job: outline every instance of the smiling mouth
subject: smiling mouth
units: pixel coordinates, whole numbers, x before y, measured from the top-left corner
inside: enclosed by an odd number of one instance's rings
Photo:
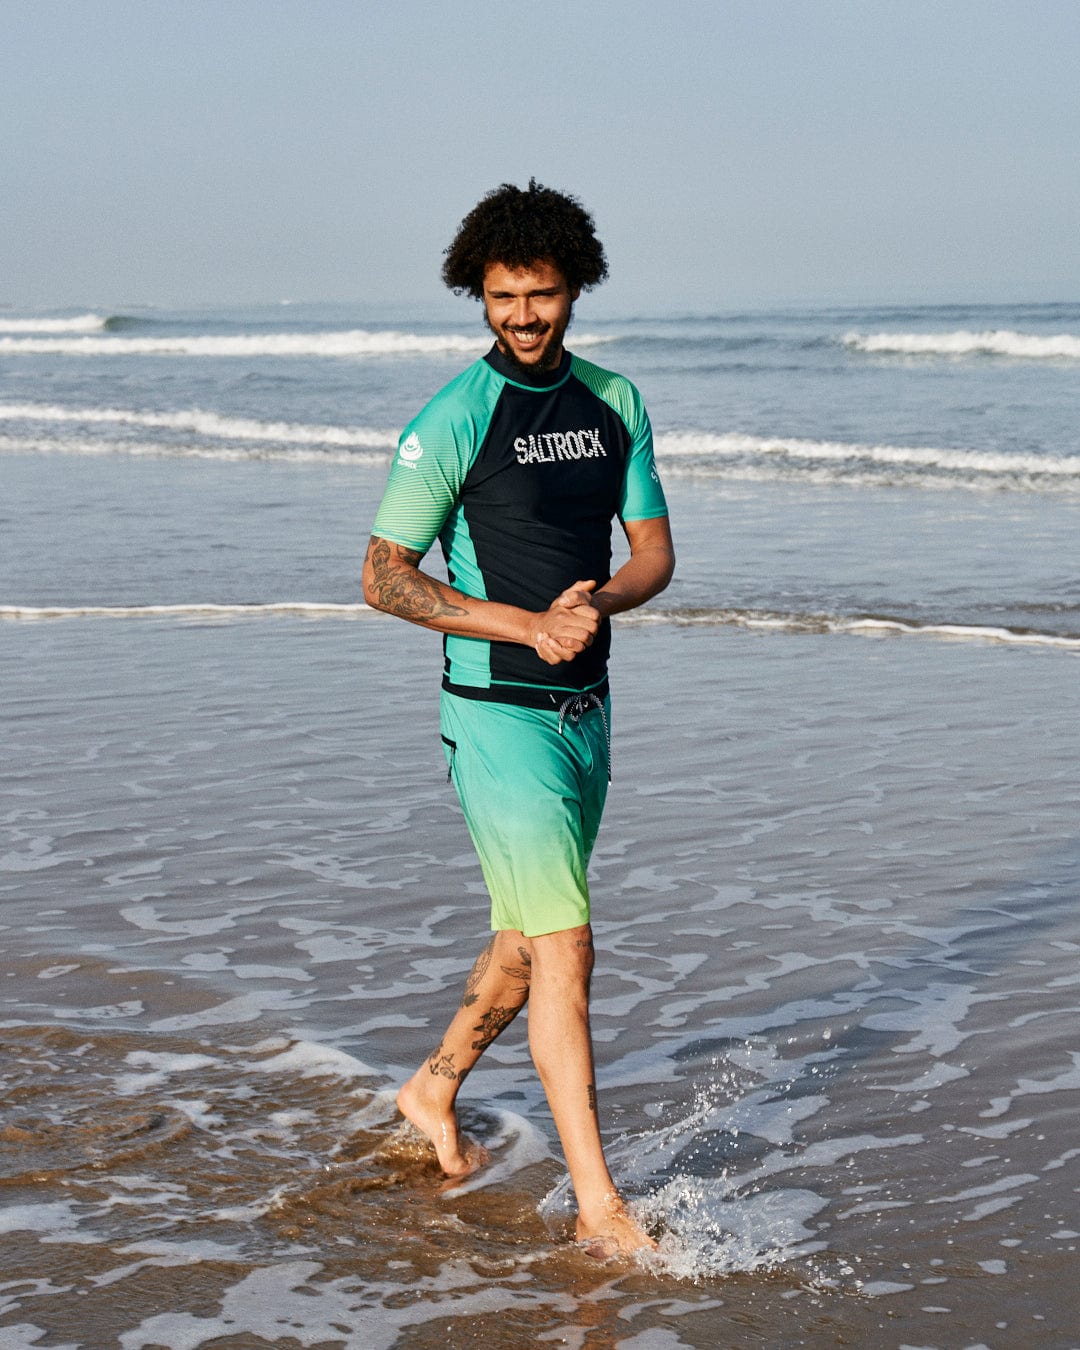
[[[549,330],[546,325],[526,329],[509,327],[505,330],[517,341],[527,345],[540,339]]]

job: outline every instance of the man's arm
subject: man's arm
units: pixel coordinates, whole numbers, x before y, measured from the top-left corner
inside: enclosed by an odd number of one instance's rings
[[[669,520],[664,517],[625,522],[623,526],[632,555],[601,589],[592,593],[594,582],[580,582],[561,595],[555,604],[587,606],[604,617],[636,608],[666,588],[673,574],[675,558]],[[550,654],[554,649],[542,632],[537,647],[538,654],[553,664]]]
[[[668,517],[663,517],[625,522],[623,527],[630,547],[630,557],[606,584],[592,596],[592,604],[605,617],[636,608],[665,589],[672,577],[675,563],[674,549]]]
[[[505,641],[533,647],[545,662],[554,665],[568,661],[591,645],[602,617],[589,601],[593,582],[579,582],[555,599],[546,611],[535,613],[515,606],[469,597],[419,569],[422,553],[373,534],[370,540],[363,568],[363,594],[370,606],[439,632],[494,641]]]

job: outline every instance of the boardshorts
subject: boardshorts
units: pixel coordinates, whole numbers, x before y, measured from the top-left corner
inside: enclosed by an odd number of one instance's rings
[[[464,698],[443,689],[440,704],[440,728],[445,755],[491,898],[491,928],[517,930],[529,938],[588,924],[590,905],[586,871],[600,823],[608,787],[610,702],[606,695],[575,719],[560,712]]]

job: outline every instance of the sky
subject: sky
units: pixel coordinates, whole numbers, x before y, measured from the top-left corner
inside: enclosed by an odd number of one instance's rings
[[[1075,0],[555,0],[529,4],[467,0],[0,0],[0,304],[16,309],[274,303],[284,300],[445,305],[438,268],[459,220],[488,189],[532,177],[578,196],[593,213],[611,265],[602,303],[607,312],[701,312],[798,304],[1080,300],[1080,4]]]

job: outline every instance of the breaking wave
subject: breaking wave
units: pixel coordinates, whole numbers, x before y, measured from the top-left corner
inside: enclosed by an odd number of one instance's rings
[[[0,333],[18,334],[23,333],[85,333],[106,330],[114,323],[113,319],[93,313],[87,313],[73,317],[35,317],[13,318],[0,317]]]
[[[470,336],[451,333],[428,335],[390,330],[384,331],[356,329],[338,332],[308,332],[225,335],[195,335],[119,337],[0,337],[0,354],[99,356],[282,357],[366,358],[384,356],[480,355],[490,347],[490,335]],[[588,346],[612,340],[608,337],[587,334],[575,337],[575,346]]]
[[[659,434],[656,439],[657,453],[665,469],[745,480],[793,478],[835,482],[844,481],[876,486],[891,485],[1080,489],[1080,455],[1061,456],[949,448],[893,446],[827,441],[795,437],[763,437],[741,433],[712,433],[684,431]]]
[[[143,619],[165,618],[176,619],[222,619],[277,616],[303,617],[316,619],[337,618],[352,619],[376,614],[364,603],[300,602],[284,601],[261,604],[256,603],[240,604],[196,603],[173,604],[74,606],[0,606],[0,621],[38,621],[55,619],[102,618]]]
[[[973,623],[924,621],[872,615],[848,616],[806,612],[780,612],[744,609],[700,608],[667,609],[647,607],[618,618],[621,624],[665,624],[736,627],[755,631],[874,637],[917,637],[1047,648],[1080,652],[1080,635],[1051,633],[1024,629]]]
[[[799,437],[768,437],[739,432],[717,433],[687,430],[658,433],[656,441],[657,456],[665,473],[738,481],[793,481],[874,486],[954,487],[1069,492],[1080,491],[1080,456],[830,441]],[[382,464],[394,449],[399,434],[397,428],[269,421],[194,408],[162,411],[112,407],[70,407],[44,403],[0,403],[0,425],[10,429],[0,436],[0,452],[251,460],[273,459],[326,464]],[[161,439],[133,439],[129,429],[165,432]]]
[[[960,330],[940,333],[881,333],[866,335],[850,332],[841,339],[845,346],[858,352],[957,357],[976,355],[1002,356],[1023,359],[1080,359],[1080,337],[1065,333],[1048,336],[1026,334],[1011,330],[977,331]]]
[[[245,441],[335,446],[391,450],[396,445],[397,432],[385,429],[273,422],[265,422],[250,418],[232,417],[198,409],[160,412],[115,408],[71,408],[54,405],[27,403],[0,405],[0,422],[56,423],[87,426],[104,425],[155,428],[191,433],[203,437]]]
[[[616,618],[618,625],[658,624],[733,627],[762,632],[875,637],[917,637],[1047,648],[1080,652],[1080,635],[1051,633],[975,623],[923,621],[880,616],[846,616],[807,612],[781,612],[744,609],[647,607]],[[42,606],[0,605],[0,622],[27,622],[68,619],[134,619],[223,620],[287,616],[317,620],[379,618],[378,612],[365,604],[316,601],[279,601],[266,603],[228,603],[194,602],[171,604]]]

